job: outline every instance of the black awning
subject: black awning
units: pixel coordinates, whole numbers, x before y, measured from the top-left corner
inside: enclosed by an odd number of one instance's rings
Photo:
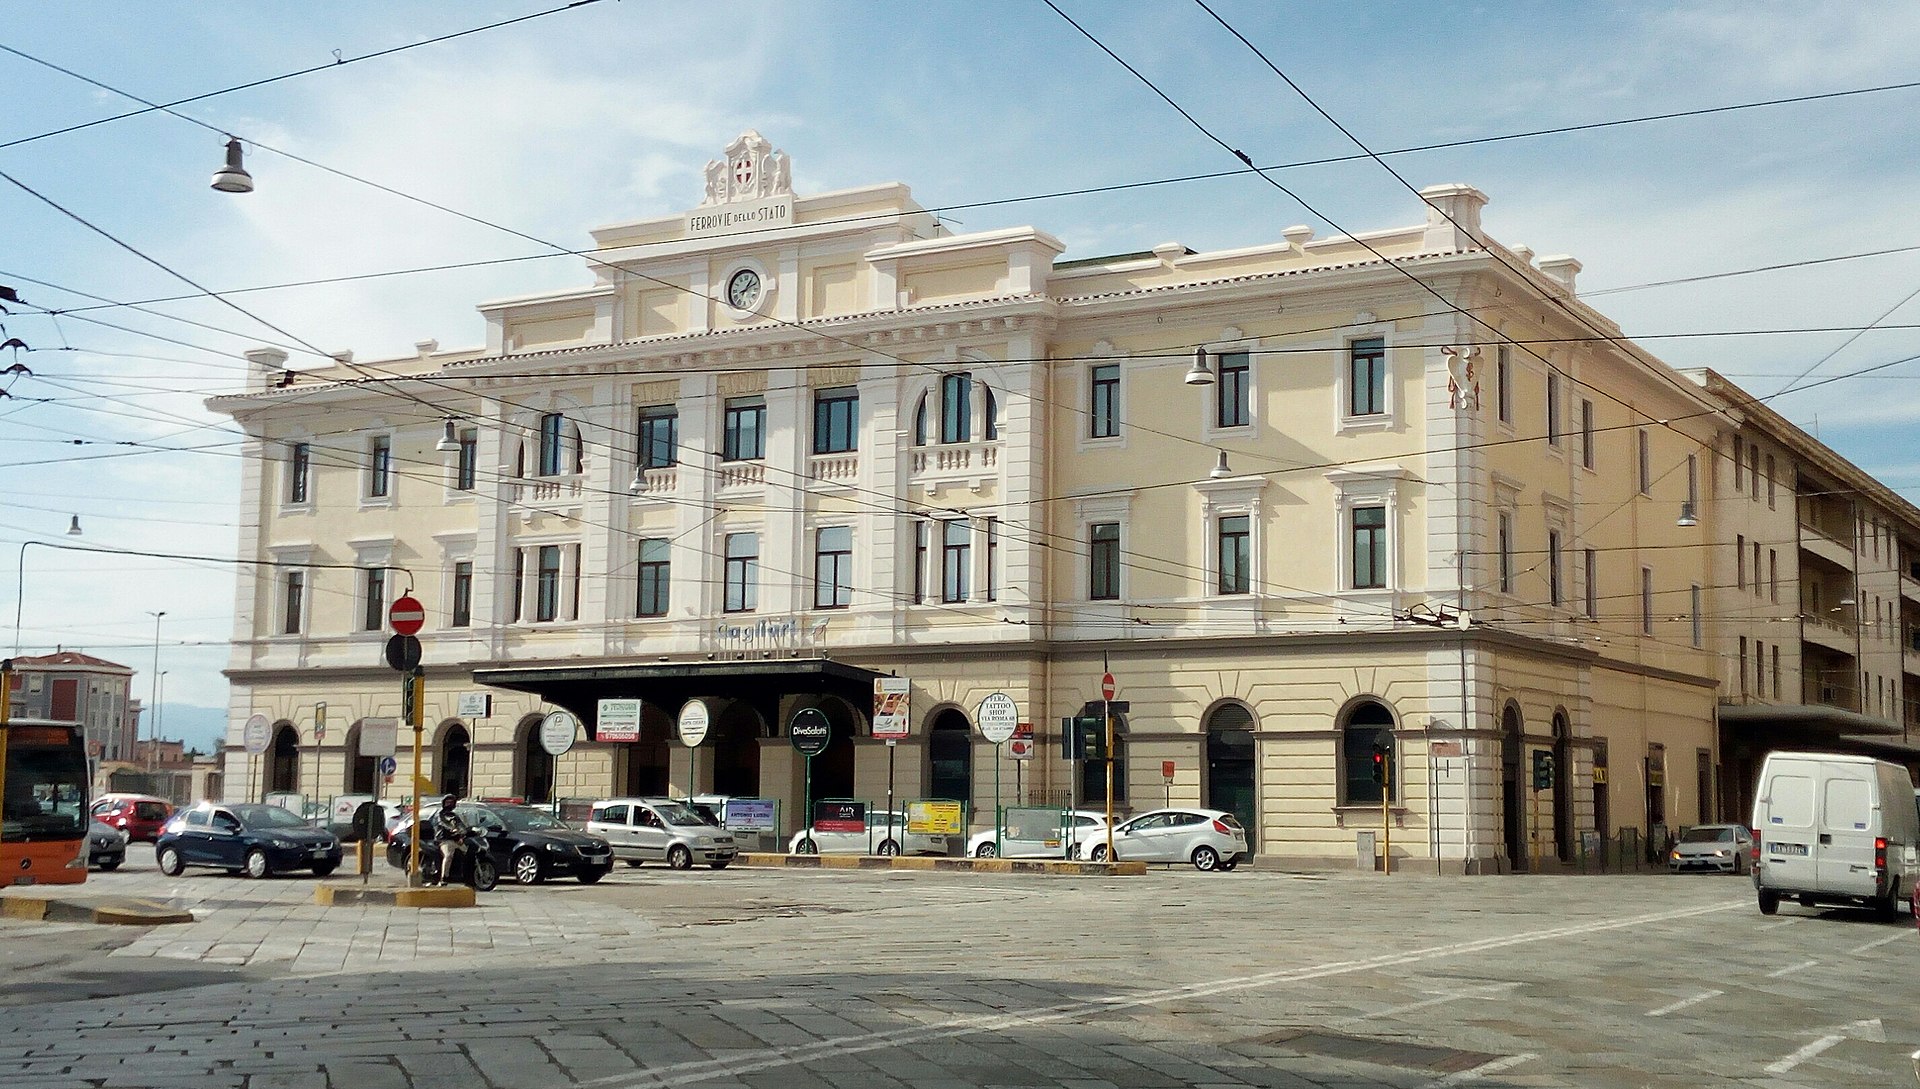
[[[1849,735],[1900,736],[1903,728],[1893,722],[1840,708],[1823,705],[1723,704],[1718,707],[1718,720],[1724,726],[1733,726],[1745,730],[1754,728],[1802,734],[1812,738],[1829,738],[1837,740]]]
[[[779,698],[789,695],[823,694],[840,697],[856,708],[871,708],[875,680],[884,674],[824,657],[799,659],[747,659],[683,662],[479,669],[471,674],[477,684],[529,693],[574,713],[594,736],[599,699],[640,699],[673,715],[690,698],[715,698],[753,702],[767,723],[778,723]]]

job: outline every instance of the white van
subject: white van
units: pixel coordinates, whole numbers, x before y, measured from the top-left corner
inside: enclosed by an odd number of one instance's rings
[[[1822,903],[1867,905],[1891,917],[1899,900],[1911,898],[1915,876],[1920,873],[1920,811],[1909,800],[1915,792],[1906,770],[1896,764],[1856,755],[1777,752],[1769,754],[1762,768],[1753,815],[1754,851],[1752,874],[1762,914],[1774,915],[1783,896],[1797,899],[1804,907]]]

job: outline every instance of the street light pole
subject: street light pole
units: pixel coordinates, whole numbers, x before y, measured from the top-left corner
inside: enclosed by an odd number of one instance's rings
[[[155,619],[155,628],[149,721],[149,747],[147,765],[150,790],[153,785],[151,781],[156,771],[157,759],[159,703],[159,687],[160,621],[167,613],[162,610],[148,612]]]
[[[34,545],[52,548],[61,548],[58,544],[34,540],[29,540],[22,543],[19,552],[17,565],[15,635],[14,655],[17,659],[21,652],[21,625],[23,614],[22,610],[24,594],[24,561],[27,548]],[[67,532],[70,537],[82,534],[76,514]]]

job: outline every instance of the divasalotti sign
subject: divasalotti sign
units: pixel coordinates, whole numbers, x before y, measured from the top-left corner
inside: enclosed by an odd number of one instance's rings
[[[789,737],[793,748],[809,759],[818,755],[826,749],[831,739],[831,725],[823,712],[815,708],[803,708],[795,713],[789,724]]]

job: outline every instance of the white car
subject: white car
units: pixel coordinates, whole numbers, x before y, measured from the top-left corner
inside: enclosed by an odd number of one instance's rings
[[[996,846],[996,828],[974,834],[968,841],[967,854],[976,858],[1065,858],[1082,835],[1094,830],[1104,830],[1107,821],[1103,812],[1080,810],[1067,815],[1064,822],[1057,813],[1041,827],[1023,827],[1021,823],[1011,822],[1003,829],[999,829],[999,840]],[[1066,838],[1062,838],[1063,824],[1067,825]]]
[[[948,852],[949,837],[907,832],[904,812],[867,811],[863,831],[803,828],[790,838],[789,854],[858,854],[869,855],[928,854],[943,855]]]
[[[1189,862],[1201,871],[1229,871],[1251,856],[1245,830],[1232,813],[1208,809],[1166,808],[1140,814],[1112,828],[1112,852],[1115,860],[1172,863]],[[1108,859],[1107,830],[1096,829],[1078,836],[1078,856],[1102,862]]]

